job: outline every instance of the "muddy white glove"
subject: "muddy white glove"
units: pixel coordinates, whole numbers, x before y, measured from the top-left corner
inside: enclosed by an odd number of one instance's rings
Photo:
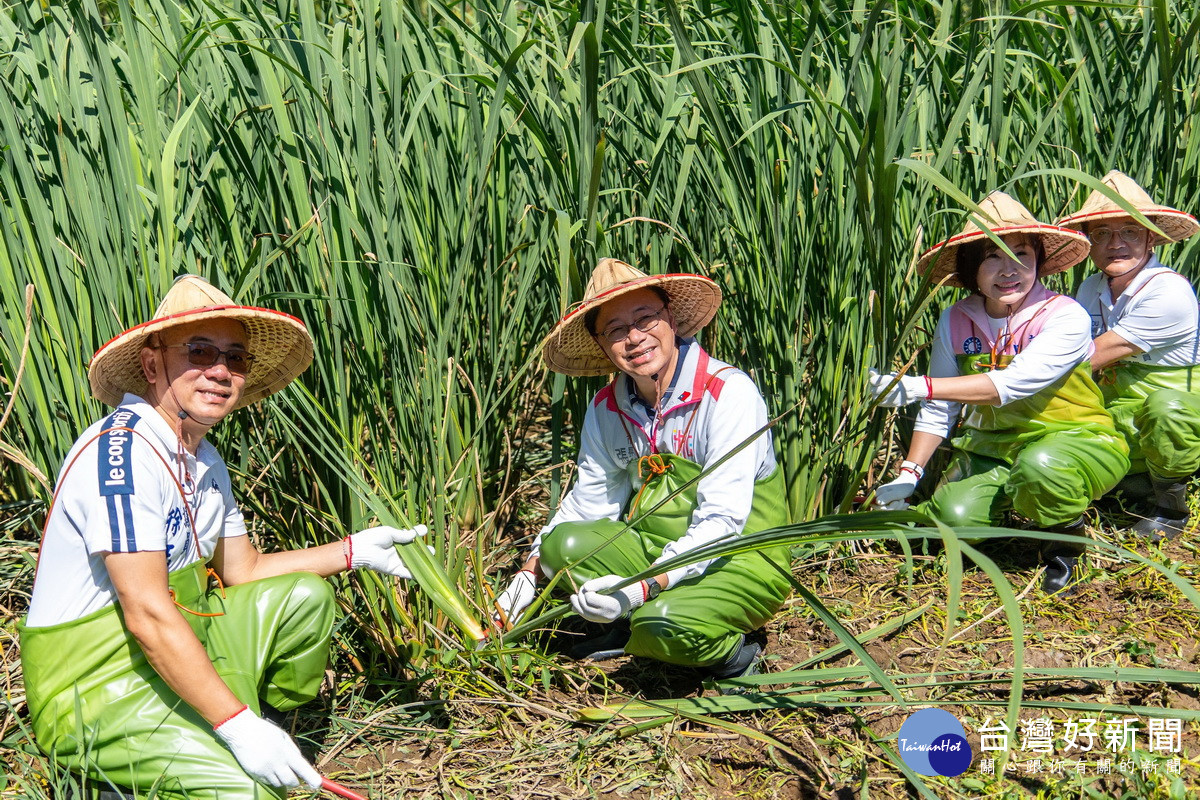
[[[426,535],[428,528],[424,525],[419,525],[412,529],[400,529],[389,526],[373,527],[347,537],[347,542],[349,546],[348,559],[349,566],[353,568],[365,567],[375,571],[403,578],[411,578],[412,574],[401,558],[395,546],[412,542],[415,538]]]
[[[635,583],[622,589],[612,590],[613,586],[627,579],[617,575],[608,575],[585,582],[576,593],[570,597],[570,603],[575,612],[589,621],[601,623],[612,622],[645,603],[646,598],[644,582]]]
[[[290,736],[276,725],[258,716],[246,706],[241,711],[213,729],[230,749],[245,772],[260,783],[280,787],[296,787],[302,781],[314,789],[321,789],[321,776],[305,759]]]
[[[509,625],[514,624],[533,601],[537,593],[536,576],[531,570],[521,570],[514,576],[509,585],[496,599],[497,606],[503,610]],[[496,623],[503,624],[500,612],[494,612],[493,619]]]
[[[907,375],[897,378],[894,373],[882,374],[873,369],[869,370],[868,388],[872,397],[881,407],[902,407],[918,401],[931,399],[932,388],[928,378],[916,375]]]
[[[907,498],[912,494],[923,474],[923,470],[917,463],[906,460],[902,462],[899,476],[892,481],[877,488],[875,493],[874,508],[888,510],[903,510],[908,508]]]

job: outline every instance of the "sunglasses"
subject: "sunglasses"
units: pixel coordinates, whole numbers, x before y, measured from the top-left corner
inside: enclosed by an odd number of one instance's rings
[[[241,375],[245,375],[249,372],[256,357],[240,347],[227,350],[222,350],[211,344],[195,342],[184,343],[164,346],[164,348],[186,348],[188,363],[193,366],[207,368],[215,365],[223,357],[230,372]]]

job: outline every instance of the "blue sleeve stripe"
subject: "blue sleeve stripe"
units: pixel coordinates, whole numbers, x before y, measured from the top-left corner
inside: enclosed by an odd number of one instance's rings
[[[111,537],[111,552],[121,552],[121,543],[116,504],[116,496],[110,495],[105,498],[108,512]]]
[[[138,550],[134,528],[131,501],[130,495],[122,495],[120,496],[125,526],[125,538],[128,552],[137,552]]]

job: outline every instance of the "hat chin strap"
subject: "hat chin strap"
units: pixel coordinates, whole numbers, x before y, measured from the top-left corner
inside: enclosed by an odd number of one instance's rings
[[[183,422],[188,419],[192,419],[202,425],[212,428],[220,419],[215,419],[210,422],[183,409],[182,404],[174,390],[173,382],[170,378],[165,356],[162,361],[164,379],[166,379],[167,394],[175,404],[177,410],[176,415],[175,429],[181,448],[183,444]]]
[[[168,392],[178,409],[177,414],[177,427],[181,430],[183,421],[190,419],[196,421],[197,423],[211,427],[221,420],[215,419],[209,421],[183,409],[172,386],[168,385]]]

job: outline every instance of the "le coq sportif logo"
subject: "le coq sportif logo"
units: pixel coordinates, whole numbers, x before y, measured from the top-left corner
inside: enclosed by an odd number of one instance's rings
[[[943,709],[922,709],[911,714],[902,725],[897,736],[897,749],[904,763],[920,775],[954,777],[966,771],[972,761],[973,753],[966,739],[964,727],[953,715]]]

